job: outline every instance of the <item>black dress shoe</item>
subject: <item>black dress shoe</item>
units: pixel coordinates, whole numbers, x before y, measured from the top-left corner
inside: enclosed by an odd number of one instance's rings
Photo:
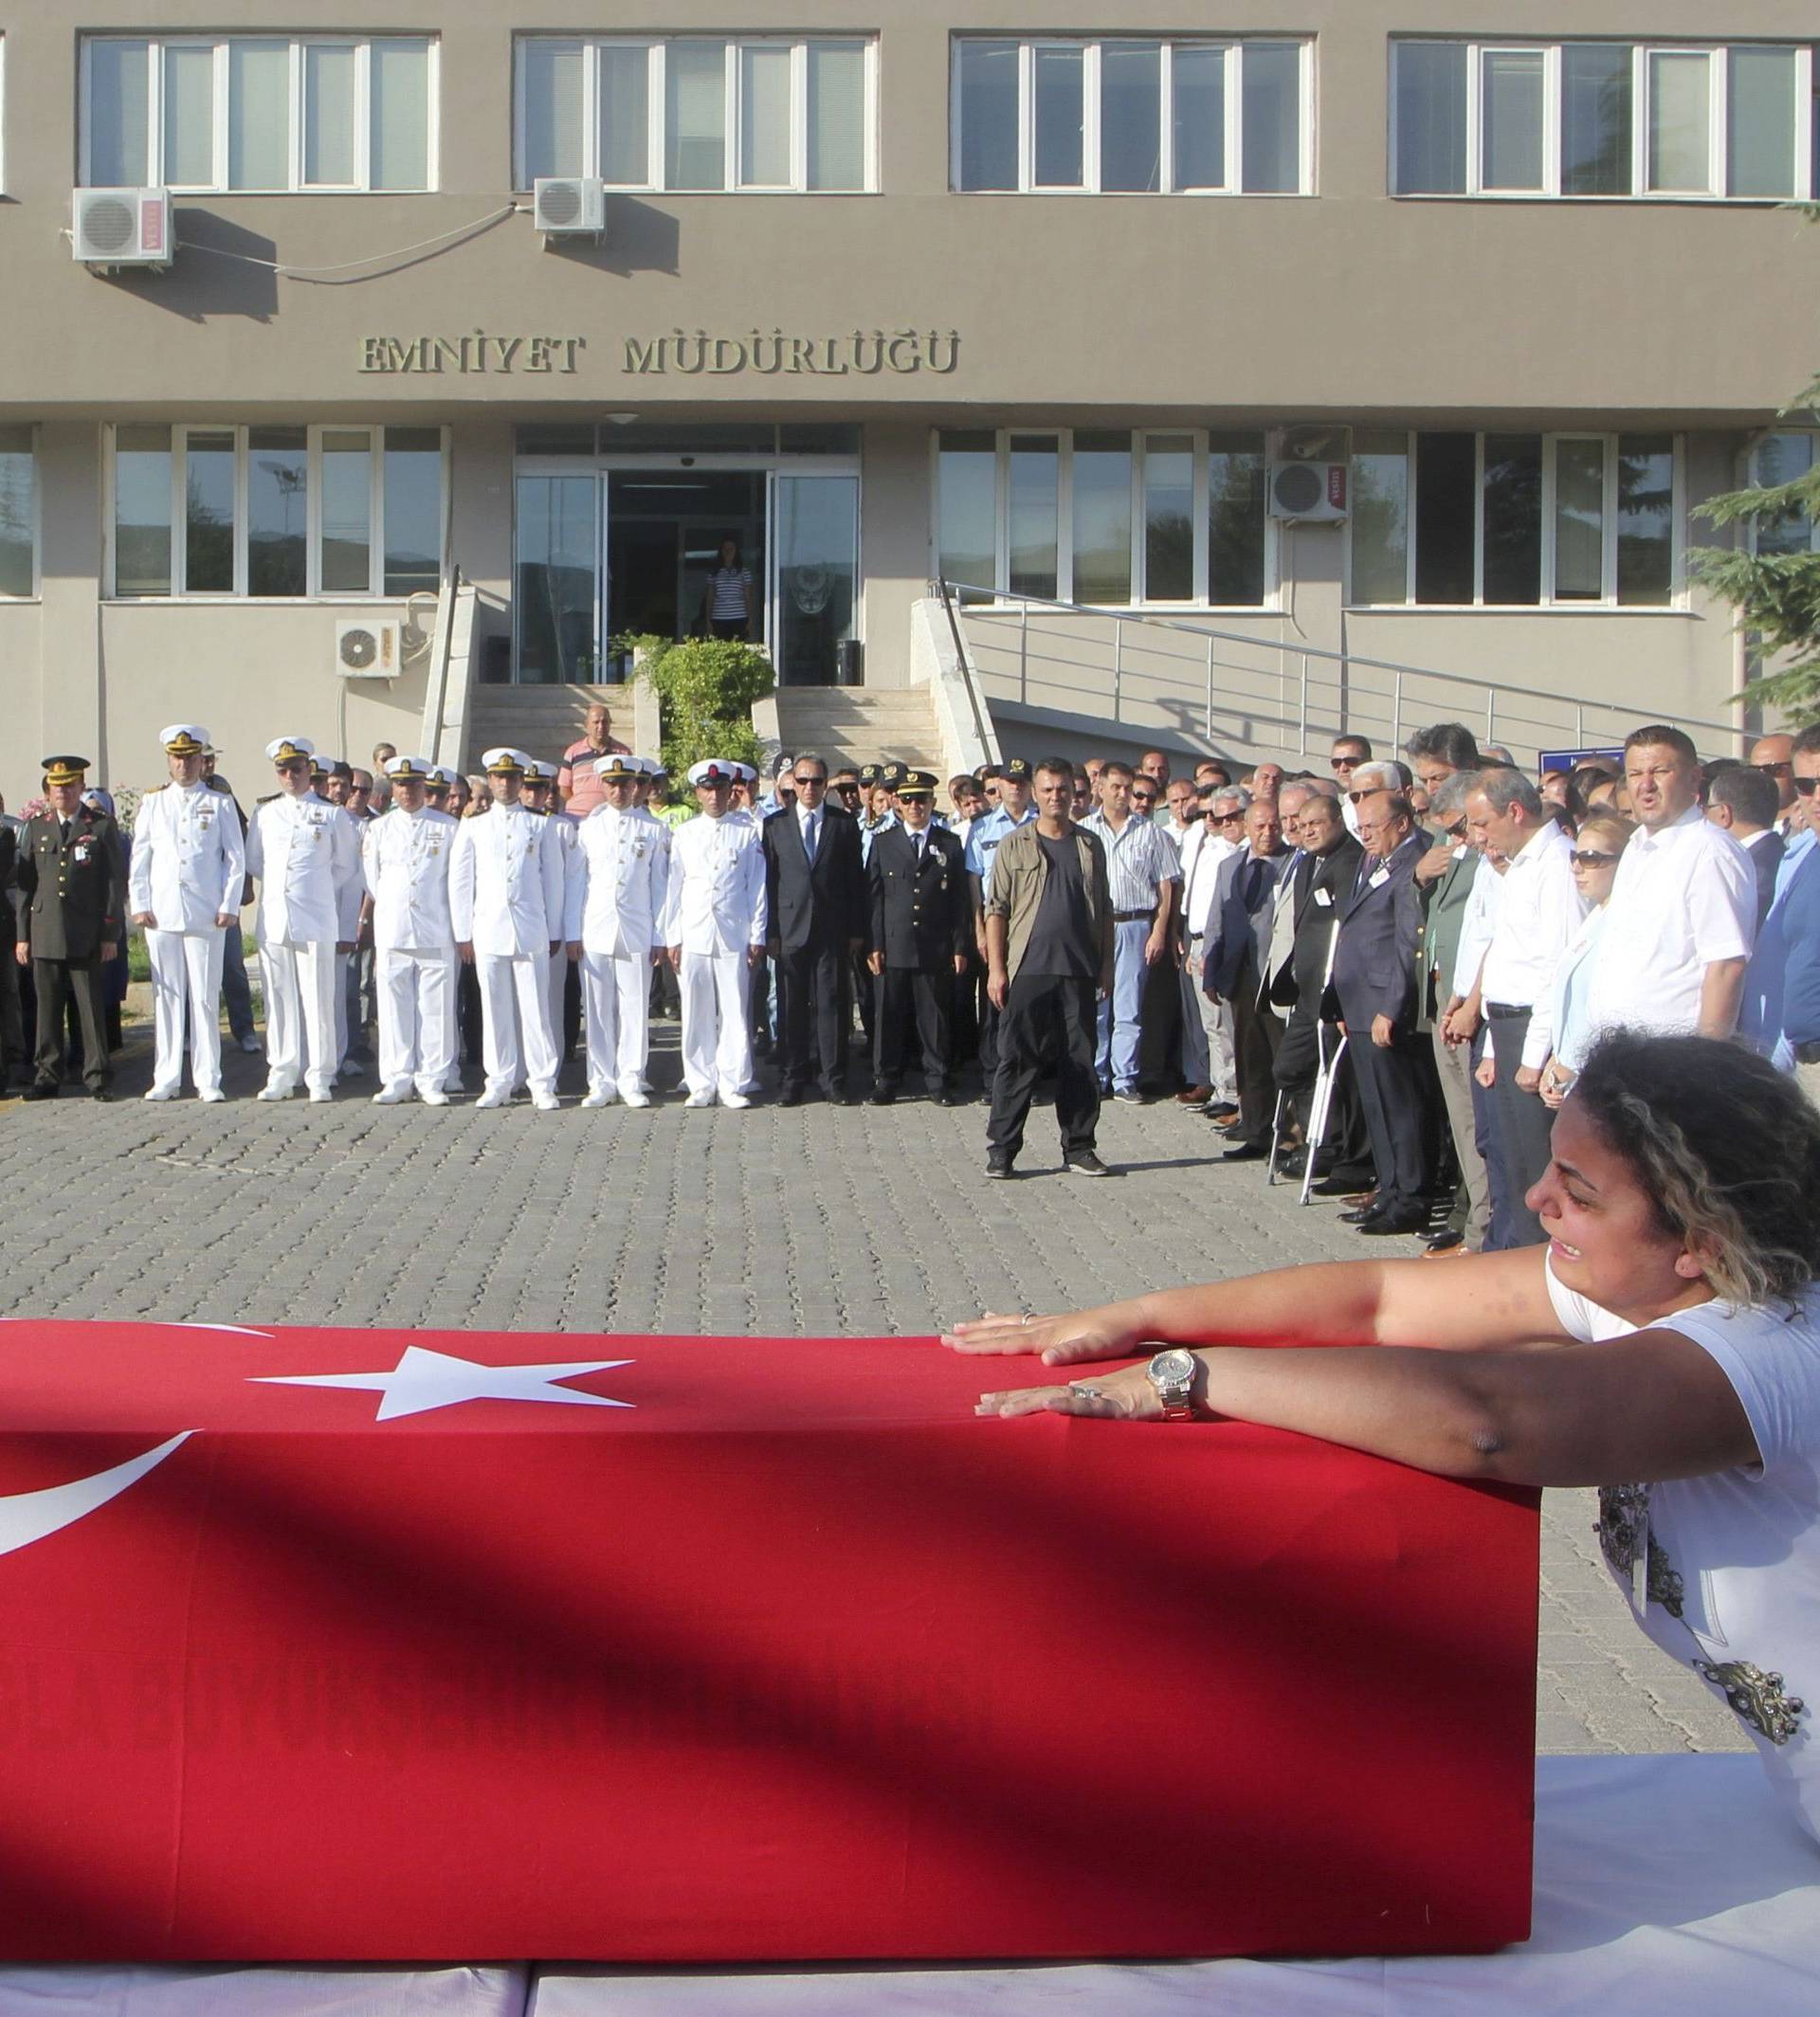
[[[42,1100],[59,1097],[60,1087],[55,1081],[36,1081],[27,1088],[24,1097],[29,1100]]]
[[[1065,1168],[1067,1173],[1087,1177],[1110,1177],[1114,1172],[1094,1152],[1088,1151],[1067,1156],[1065,1161]]]
[[[1373,1204],[1338,1213],[1339,1223],[1361,1227],[1385,1215],[1376,1205]]]
[[[1351,1196],[1362,1187],[1360,1181],[1352,1175],[1331,1174],[1314,1183],[1311,1190],[1311,1195],[1325,1197]]]
[[[869,1097],[869,1103],[874,1106],[884,1107],[895,1104],[898,1096],[894,1088],[883,1087],[876,1087]]]
[[[803,1099],[803,1090],[800,1086],[786,1085],[780,1090],[776,1103],[781,1107],[793,1107],[799,1105]]]
[[[115,1097],[110,1088],[104,1087],[99,1087],[92,1090],[90,1096],[93,1100],[100,1102],[111,1102]]]
[[[1359,1222],[1356,1230],[1370,1236],[1394,1236],[1419,1234],[1427,1229],[1428,1214],[1420,1206],[1413,1208],[1403,1208],[1391,1212],[1374,1214]]]
[[[1222,1151],[1222,1161],[1235,1162],[1266,1159],[1269,1154],[1269,1144],[1241,1139],[1234,1147]]]
[[[1463,1233],[1448,1226],[1438,1232],[1430,1233],[1426,1237],[1425,1244],[1430,1253],[1448,1251],[1462,1245],[1464,1240]]]
[[[1010,1179],[1014,1174],[1012,1158],[1008,1155],[994,1154],[990,1156],[985,1173],[989,1179],[1005,1180]]]
[[[937,1103],[945,1108],[958,1108],[971,1102],[968,1097],[953,1090],[944,1090],[937,1096]]]

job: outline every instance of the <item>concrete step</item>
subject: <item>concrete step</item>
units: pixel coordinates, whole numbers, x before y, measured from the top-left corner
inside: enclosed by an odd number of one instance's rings
[[[776,734],[786,750],[813,749],[836,765],[894,758],[924,767],[937,763],[941,743],[927,688],[782,688],[769,697],[775,709]]]
[[[612,712],[614,735],[629,742],[633,705],[631,693],[622,685],[475,685],[468,698],[465,738],[472,767],[485,749],[504,744],[519,747],[538,757],[555,761],[563,750],[581,736],[586,710],[595,699],[604,699]]]

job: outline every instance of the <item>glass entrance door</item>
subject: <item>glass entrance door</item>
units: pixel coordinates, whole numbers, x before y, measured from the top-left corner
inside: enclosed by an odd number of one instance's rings
[[[779,472],[773,479],[772,545],[775,568],[772,586],[774,658],[779,684],[832,684],[840,674],[843,645],[855,636],[859,557],[859,479],[848,475],[797,475]]]
[[[603,478],[608,636],[654,635],[673,641],[707,633],[708,588],[724,540],[732,540],[738,551],[738,566],[752,575],[751,640],[761,644],[767,637],[764,587],[767,560],[767,481],[765,471],[614,470]]]

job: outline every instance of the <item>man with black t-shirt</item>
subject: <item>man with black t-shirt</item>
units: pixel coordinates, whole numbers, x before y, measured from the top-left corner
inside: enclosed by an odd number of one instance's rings
[[[1110,1173],[1094,1151],[1100,1099],[1095,1068],[1098,1002],[1111,988],[1114,936],[1106,856],[1100,840],[1069,818],[1073,767],[1054,759],[1038,765],[1034,779],[1037,819],[1006,834],[996,848],[984,905],[989,996],[999,1013],[997,1062],[992,1083],[988,1176],[1010,1177],[1038,1077],[1047,1062],[1057,1066],[1056,1107],[1065,1168],[1074,1174],[1101,1176]]]

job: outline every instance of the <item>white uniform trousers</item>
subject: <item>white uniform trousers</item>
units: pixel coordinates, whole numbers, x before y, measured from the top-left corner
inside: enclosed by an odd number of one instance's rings
[[[329,1092],[335,1077],[335,1018],[337,960],[333,941],[263,944],[261,954],[264,980],[269,1088],[290,1090],[304,1080],[312,1091]]]
[[[745,952],[700,954],[682,951],[679,976],[681,1002],[681,1044],[685,1082],[690,1094],[741,1094],[755,1077],[749,1012],[750,974]]]
[[[378,1061],[382,1090],[402,1092],[414,1084],[420,1094],[442,1090],[453,1063],[457,958],[453,949],[422,951],[393,948],[374,952],[378,1004]]]
[[[188,1004],[191,1028],[190,1048],[191,1073],[197,1092],[219,1091],[221,1079],[220,997],[226,933],[219,929],[191,934],[149,928],[145,934],[154,992],[155,1023],[155,1064],[153,1091],[172,1094],[180,1089],[183,1073],[185,1010]]]
[[[557,953],[549,956],[548,988],[548,1009],[550,1028],[560,1064],[563,1046],[563,1023],[566,976],[570,967],[567,941],[560,943]]]
[[[350,1027],[348,1009],[349,977],[353,954],[337,952],[336,955],[334,1071],[339,1072],[348,1053]]]
[[[513,956],[476,953],[476,962],[482,998],[482,1050],[487,1092],[510,1095],[524,1078],[535,1095],[555,1093],[559,1059],[551,1036],[548,1013],[548,954],[541,953]]]
[[[644,1091],[648,1045],[651,962],[648,954],[611,955],[583,953],[582,974],[589,1092],[614,1090],[621,1096]]]
[[[1201,1043],[1194,1052],[1195,1059],[1206,1058],[1205,1077],[1184,1065],[1192,1083],[1207,1083],[1212,1087],[1212,1104],[1236,1104],[1238,1098],[1234,1031],[1230,1004],[1223,1000],[1215,1004],[1205,992],[1202,973],[1191,973],[1185,965],[1182,974],[1185,1001],[1184,1059],[1191,1055],[1190,1016],[1198,1026]],[[1198,934],[1190,939],[1190,959],[1198,965],[1204,954],[1205,939]]]

